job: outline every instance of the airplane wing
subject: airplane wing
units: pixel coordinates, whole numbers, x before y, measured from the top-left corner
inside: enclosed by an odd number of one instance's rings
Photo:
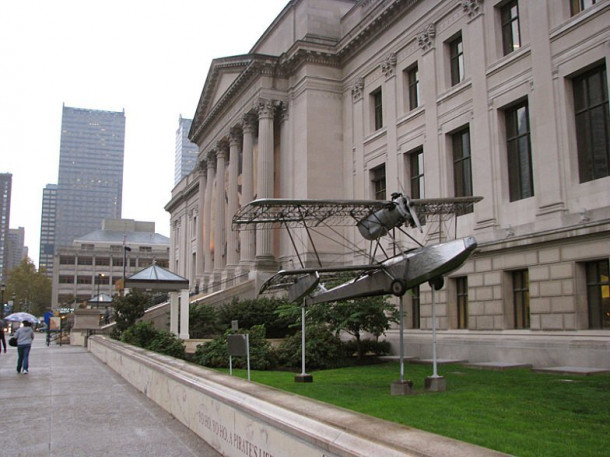
[[[251,202],[240,209],[234,216],[232,222],[234,229],[238,230],[260,228],[271,228],[282,224],[288,227],[314,227],[322,224],[337,225],[351,225],[369,216],[379,210],[386,208],[394,204],[390,201],[378,200],[323,200],[309,199],[305,200],[285,199],[259,199]],[[421,199],[409,199],[409,203],[418,215],[423,218],[429,215],[451,216],[466,212],[483,197],[453,197],[451,198]]]
[[[270,228],[280,224],[290,227],[298,227],[307,226],[314,227],[324,223],[334,225],[353,225],[355,220],[360,220],[376,210],[382,209],[388,205],[388,201],[372,200],[305,200],[283,199],[258,199],[247,204],[238,211],[233,218],[232,222],[234,229]]]

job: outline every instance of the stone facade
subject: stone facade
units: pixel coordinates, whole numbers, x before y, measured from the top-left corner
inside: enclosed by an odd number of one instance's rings
[[[444,288],[435,294],[438,329],[467,337],[474,332],[513,332],[529,342],[538,331],[585,332],[608,345],[610,324],[607,269],[610,255],[610,178],[607,164],[610,145],[602,140],[601,157],[593,178],[587,179],[580,127],[576,123],[579,88],[603,78],[605,116],[596,135],[608,135],[608,61],[610,57],[610,2],[599,2],[581,11],[572,11],[568,1],[419,0],[350,1],[342,0],[304,0],[290,2],[247,55],[214,59],[195,113],[189,139],[199,146],[199,167],[176,186],[166,207],[172,222],[170,264],[176,273],[189,278],[193,287],[202,293],[225,289],[247,280],[254,280],[255,289],[266,276],[296,259],[290,242],[282,232],[232,232],[231,218],[237,208],[257,197],[296,198],[373,199],[380,184],[387,195],[397,190],[424,198],[477,194],[484,197],[471,213],[458,216],[446,232],[454,236],[475,235],[480,248],[462,268],[446,279]],[[417,300],[404,296],[409,333],[420,339],[432,328],[431,289],[425,284],[416,293]],[[321,236],[315,244],[322,258],[341,265],[359,261],[351,250],[340,250]],[[365,248],[354,229],[346,228],[341,235]],[[306,263],[313,255],[305,236],[301,237]],[[430,242],[434,235],[431,226],[421,242]],[[593,279],[590,272],[594,266],[602,272]],[[397,332],[388,333],[393,342]]]

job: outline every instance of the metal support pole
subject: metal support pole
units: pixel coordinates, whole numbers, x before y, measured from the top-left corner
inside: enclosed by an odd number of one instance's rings
[[[404,366],[404,310],[404,301],[402,295],[399,300],[400,314],[400,323],[399,321],[400,329],[399,335],[400,355],[400,383],[404,382],[404,375],[405,371]]]
[[[303,304],[302,309],[302,342],[301,340],[302,348],[302,370],[301,374],[304,375],[306,374],[305,367],[305,345],[306,341],[305,332],[305,307]]]
[[[437,370],[437,364],[436,341],[436,323],[435,300],[435,288],[434,285],[431,289],[432,295],[432,324],[433,354],[433,377],[438,377]]]

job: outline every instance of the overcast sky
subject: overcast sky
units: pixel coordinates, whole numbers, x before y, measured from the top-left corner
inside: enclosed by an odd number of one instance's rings
[[[0,173],[13,173],[10,228],[24,227],[30,257],[38,266],[42,189],[49,183],[57,183],[62,106],[115,111],[125,110],[126,124],[122,217],[156,222],[156,232],[169,236],[169,215],[163,208],[170,198],[173,185],[175,136],[179,115],[192,119],[212,58],[246,54],[283,8],[289,0],[145,0],[106,0],[102,2],[82,0],[17,0],[0,2]]]

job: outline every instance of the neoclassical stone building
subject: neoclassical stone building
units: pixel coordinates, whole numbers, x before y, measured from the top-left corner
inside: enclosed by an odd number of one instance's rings
[[[171,215],[170,268],[191,280],[191,289],[204,295],[221,290],[229,296],[235,286],[254,295],[262,279],[291,262],[295,254],[281,231],[232,231],[231,216],[246,202],[263,197],[351,199],[388,198],[393,191],[403,191],[415,198],[478,195],[485,197],[470,213],[458,216],[454,229],[457,236],[475,235],[480,248],[462,268],[450,276],[436,296],[440,356],[475,361],[498,360],[530,363],[610,367],[610,139],[608,62],[610,58],[610,1],[558,0],[292,0],[246,55],[214,59],[198,103],[189,138],[199,146],[199,166],[175,187],[166,209]],[[430,356],[431,292],[426,284],[405,297],[407,354]],[[354,261],[353,252],[338,250],[322,238],[317,246],[324,258],[347,264]],[[355,230],[346,227],[342,235],[356,241]],[[304,242],[306,259],[312,246]],[[396,329],[387,338],[397,342]]]

